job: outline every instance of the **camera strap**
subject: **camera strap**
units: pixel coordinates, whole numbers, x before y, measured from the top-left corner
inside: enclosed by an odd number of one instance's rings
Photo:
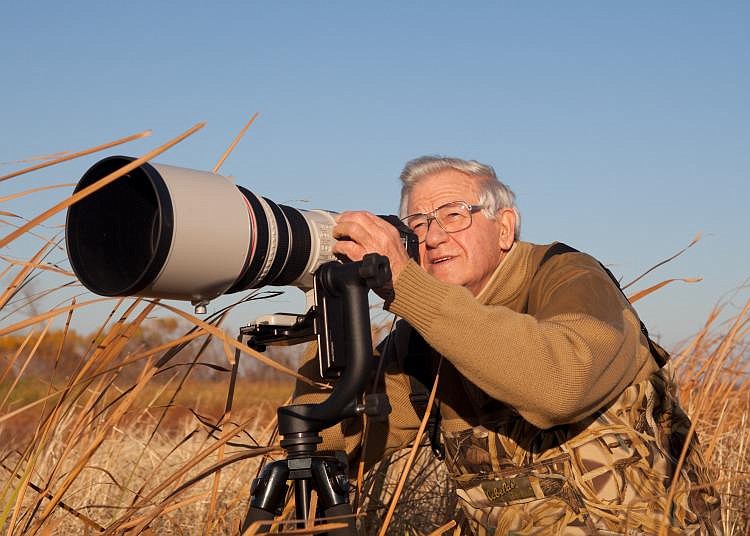
[[[407,357],[404,361],[404,371],[409,378],[411,392],[409,396],[412,405],[419,418],[423,418],[428,409],[430,387],[435,380],[436,372],[436,364],[435,353],[422,337],[415,329],[409,328],[409,337]],[[436,398],[429,410],[429,415],[425,431],[429,439],[432,450],[436,458],[440,460],[444,459],[444,448],[440,438],[440,426],[441,418],[439,402]]]

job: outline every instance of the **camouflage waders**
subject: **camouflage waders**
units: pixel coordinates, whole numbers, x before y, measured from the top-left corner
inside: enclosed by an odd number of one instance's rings
[[[630,386],[611,404],[580,423],[543,430],[534,427],[506,406],[490,415],[484,426],[444,434],[447,466],[455,481],[464,516],[460,523],[460,533],[481,535],[562,534],[568,535],[611,534],[644,535],[658,534],[663,521],[669,527],[668,534],[722,534],[719,498],[710,485],[711,481],[694,437],[676,484],[676,494],[665,519],[663,513],[675,469],[691,421],[676,403],[674,385],[662,369],[648,380]]]

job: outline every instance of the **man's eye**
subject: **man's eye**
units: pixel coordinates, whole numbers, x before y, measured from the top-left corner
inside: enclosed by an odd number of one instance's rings
[[[447,222],[454,221],[461,219],[464,215],[459,211],[449,211],[442,215],[443,220]]]
[[[412,231],[417,232],[418,232],[426,227],[426,222],[424,221],[417,221],[412,223],[410,226]]]

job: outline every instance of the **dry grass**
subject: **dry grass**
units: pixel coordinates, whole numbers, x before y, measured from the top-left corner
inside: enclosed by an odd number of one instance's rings
[[[262,382],[251,380],[270,370],[270,360],[238,342],[221,328],[227,312],[204,321],[154,302],[134,299],[103,301],[81,292],[67,266],[56,228],[37,228],[37,224],[70,204],[69,198],[32,220],[24,220],[9,210],[1,210],[3,256],[0,274],[0,529],[7,534],[237,534],[246,509],[250,484],[269,445],[274,445],[274,408],[283,403],[291,388],[291,356],[280,356],[272,365],[282,373]],[[702,331],[675,351],[673,365],[685,407],[691,415],[722,494],[726,534],[750,534],[750,453],[750,380],[748,374],[750,315],[747,306],[729,314],[717,308]],[[426,534],[446,526],[456,505],[442,467],[434,462],[427,447],[418,452],[388,531],[392,534]],[[364,482],[361,522],[368,535],[379,530],[404,468],[406,453],[400,453],[371,472]],[[75,329],[79,311],[109,303],[98,329],[82,335]],[[228,396],[233,366],[239,373],[232,398]],[[42,191],[37,189],[5,197],[1,202]],[[29,250],[33,252],[20,260],[14,249]]]
[[[673,357],[682,403],[692,419],[703,445],[706,458],[717,474],[717,487],[721,493],[725,534],[750,534],[750,428],[748,421],[750,415],[750,300],[739,313],[716,325],[720,312],[719,307],[712,313],[703,330],[685,344]]]
[[[71,434],[75,419],[73,415],[59,423],[53,437],[47,438],[43,449],[26,452],[6,452],[3,464],[5,475],[0,481],[7,485],[6,491],[15,500],[5,505],[12,505],[12,534],[34,533],[42,527],[51,527],[58,534],[82,534],[101,531],[106,527],[118,526],[120,530],[137,525],[139,521],[154,518],[148,525],[156,534],[196,534],[196,527],[205,526],[211,501],[212,481],[209,477],[176,494],[175,490],[186,481],[215,463],[217,440],[230,434],[237,446],[228,447],[224,453],[226,459],[241,453],[253,453],[252,444],[270,439],[261,433],[268,420],[268,412],[261,408],[242,419],[243,431],[229,425],[212,435],[185,419],[171,429],[154,433],[153,418],[147,417],[107,428],[105,437],[92,453],[86,445],[103,430],[89,424],[86,430],[75,435]],[[234,464],[223,471],[219,483],[209,534],[237,534],[240,521],[245,512],[252,477],[258,465],[258,460],[249,459]],[[57,490],[68,482],[68,475],[84,461],[82,468],[53,509],[48,498],[58,496]],[[25,491],[18,486],[22,481],[28,486]],[[15,479],[8,479],[11,472],[15,473]],[[11,528],[8,519],[5,529]]]

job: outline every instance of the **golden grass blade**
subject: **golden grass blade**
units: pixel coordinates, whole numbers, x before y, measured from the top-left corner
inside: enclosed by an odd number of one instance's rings
[[[0,328],[0,336],[6,335],[13,332],[20,330],[43,321],[65,313],[71,310],[75,310],[96,303],[113,300],[113,298],[98,298],[72,305],[56,308],[31,318],[23,320],[5,328]]]
[[[8,364],[0,377],[0,384],[2,384],[10,370],[12,370],[13,366],[24,349],[26,345],[33,335],[35,331],[31,330],[27,335],[23,343],[19,347],[13,357],[10,359]]]
[[[51,413],[50,418],[46,419],[46,428],[44,421],[39,423],[34,433],[34,439],[22,454],[17,465],[17,470],[25,459],[29,460],[26,464],[25,473],[21,480],[21,484],[15,493],[16,497],[16,508],[8,525],[10,534],[10,527],[14,527],[19,514],[21,505],[24,503],[24,498],[27,486],[36,489],[30,482],[31,475],[38,460],[39,456],[44,449],[45,442],[49,428],[50,421],[54,418],[54,412]],[[7,508],[0,516],[0,527],[4,524],[8,512]],[[5,496],[7,490],[5,487],[2,492],[1,496]],[[12,472],[16,476],[16,469]]]
[[[238,425],[224,432],[216,442],[197,454],[186,464],[181,467],[171,475],[150,491],[148,495],[143,496],[139,502],[128,508],[127,512],[111,524],[108,528],[106,534],[112,534],[119,529],[120,524],[126,521],[128,517],[131,513],[151,504],[156,496],[165,490],[179,480],[193,468],[224,445],[233,438],[251,422],[253,418],[249,418],[242,422]],[[271,449],[278,447],[269,447]]]
[[[67,154],[50,161],[45,162],[32,166],[1,176],[0,177],[0,182],[31,172],[48,167],[83,156],[111,148],[128,142],[147,137],[151,135],[151,131],[149,130],[135,134],[81,151],[71,154]]]
[[[62,500],[59,505],[61,509],[73,515],[88,526],[99,532],[105,531],[104,527],[100,525],[90,518],[64,502]],[[42,494],[48,499],[52,497],[52,495],[48,493],[44,493],[44,490],[40,487],[29,481],[24,484],[36,492]],[[22,478],[3,463],[0,463],[2,467],[13,474],[17,478]],[[9,525],[9,534],[12,534],[12,529],[14,524],[13,520]],[[0,517],[0,525],[2,525],[2,520]]]
[[[449,530],[456,527],[456,521],[452,520],[430,533],[429,534],[428,536],[439,536],[445,533]]]
[[[123,360],[121,365],[126,365],[131,364],[149,357],[166,351],[175,347],[207,335],[204,331],[198,329],[186,335],[141,352],[135,354],[131,357]]]
[[[112,386],[113,378],[105,385],[106,375],[102,373],[113,369],[118,370],[122,367],[117,359],[128,342],[135,334],[137,330],[153,309],[155,304],[148,303],[132,322],[126,324],[126,320],[136,309],[141,302],[140,298],[132,304],[97,348],[92,357],[77,373],[76,379],[86,379],[85,374],[91,369],[91,377],[99,377],[98,386],[90,390],[91,394],[89,402],[84,405],[85,410],[80,411],[77,425],[86,430],[86,418],[93,413],[95,404],[99,403],[100,399],[108,389]],[[116,402],[123,398],[127,392],[116,398]],[[144,370],[148,368],[149,360],[144,366]],[[90,419],[95,419],[97,415],[93,415]],[[77,435],[72,433],[71,437]]]
[[[20,284],[28,275],[38,263],[50,246],[53,241],[48,241],[32,258],[28,263],[26,263],[6,289],[0,298],[0,310],[4,307],[17,290]]]
[[[281,529],[272,533],[281,535],[300,536],[323,533],[340,529],[347,528],[348,524],[339,522],[331,522],[309,528],[297,529]],[[296,523],[298,520],[275,520],[273,521],[257,521],[253,523],[243,532],[242,536],[255,536],[261,528],[273,528],[285,524]]]
[[[47,450],[48,441],[61,417],[61,409],[63,405],[63,397],[60,397],[55,405],[46,418],[41,419],[34,433],[33,439],[22,456],[22,460],[28,458],[27,471],[31,474],[35,469],[40,459]],[[54,368],[51,374],[47,391],[48,396],[53,390],[53,377],[61,358],[65,342],[68,335],[73,314],[72,309],[68,314],[63,332],[55,358]],[[81,513],[61,502],[61,507],[76,516],[86,524],[98,530],[103,530],[103,528]],[[42,489],[30,482],[28,486],[38,493],[36,504],[40,502],[43,496],[49,498],[49,494],[44,493]],[[41,410],[41,416],[45,415],[46,405],[46,400]],[[22,495],[18,500],[19,504],[24,504]],[[76,298],[72,298],[72,305],[76,302]],[[14,521],[11,526],[15,525]]]
[[[166,499],[162,500],[158,506],[154,508],[152,512],[142,518],[135,531],[137,533],[146,526],[163,513],[166,508],[175,497],[192,486],[209,476],[219,471],[223,468],[236,462],[262,455],[279,449],[276,447],[268,447],[239,453],[211,466],[195,477],[190,479],[168,495]],[[118,531],[122,530],[123,524],[116,527]],[[204,531],[203,534],[211,534]],[[209,495],[208,491],[205,495]]]
[[[84,379],[89,371],[99,372],[106,369],[107,363],[111,360],[107,357],[115,355],[127,341],[143,320],[147,311],[153,310],[149,304],[132,323],[128,324],[127,320],[142,302],[140,299],[135,299],[110,329],[102,338],[98,336],[93,339],[87,352],[89,356],[71,379],[71,384]],[[124,301],[121,297],[117,302],[112,314]]]
[[[310,501],[307,516],[305,523],[307,528],[312,528],[315,524],[316,517],[318,498],[317,491],[313,488],[310,495]]]
[[[0,499],[4,500],[8,490],[12,490],[11,495],[0,512],[0,528],[6,525],[7,518],[13,508],[14,503],[17,503],[17,498],[21,490],[23,483],[19,486],[15,488],[12,487],[12,478],[4,484],[3,494],[0,497]],[[15,468],[8,468],[3,462],[2,466],[10,473],[11,477],[18,479],[22,479],[19,473],[22,461],[18,461]],[[8,522],[9,532],[9,535],[12,528],[12,524]]]
[[[51,160],[71,153],[67,151],[59,151],[51,154],[32,156],[17,160],[13,161],[0,162],[0,166],[4,166],[18,164]]]
[[[203,499],[208,495],[208,492],[203,492],[184,499],[179,502],[171,504],[165,507],[161,512],[161,514],[166,514],[180,509]],[[144,516],[120,525],[120,530],[127,531],[144,523],[144,522],[149,523],[153,518],[150,516]],[[134,532],[138,535],[138,530]],[[102,526],[101,531],[105,530]]]
[[[32,228],[90,194],[113,182],[129,172],[162,153],[180,142],[205,126],[205,123],[198,123],[177,137],[173,139],[143,156],[133,161],[87,187],[74,194],[31,220],[29,222],[0,240],[0,248],[5,246]]]
[[[235,358],[234,354],[228,344],[226,340],[225,340],[223,341],[222,342],[222,347],[226,358],[230,366],[234,367],[235,363]]]
[[[0,254],[0,258],[11,265],[16,266],[20,266],[28,268],[31,270],[36,269],[47,271],[71,277],[75,277],[74,273],[55,266],[51,264],[42,264],[34,263],[31,261],[24,261],[6,256]]]
[[[125,366],[147,358],[162,351],[166,348],[179,345],[186,341],[205,335],[202,331],[192,334],[160,346],[159,349],[154,349],[137,354],[132,358],[124,360],[108,368],[103,369],[83,378],[77,378],[71,381],[69,385],[62,389],[50,392],[49,394],[15,410],[0,416],[0,423],[28,410],[57,396],[68,392],[72,389],[78,387],[82,387],[93,382],[100,377],[113,372]],[[33,334],[31,332],[26,340]],[[96,361],[92,357],[91,362]],[[18,353],[23,349],[21,348]]]
[[[278,418],[276,413],[261,433],[261,437],[266,437],[270,432],[270,435],[267,444],[269,446],[276,441],[278,433]],[[266,454],[261,461],[255,475],[257,479],[269,458]],[[293,395],[290,395],[282,405],[283,406],[289,405],[293,399]]]
[[[52,522],[47,525],[41,532],[41,536],[55,536],[57,533],[57,529],[62,523],[63,519],[59,519]]]
[[[276,362],[253,349],[229,336],[221,330],[201,320],[195,316],[163,303],[159,305],[178,315],[209,333],[219,340],[262,362],[266,365],[278,371],[311,385],[319,387],[327,387],[327,384],[320,384],[311,380],[300,374]]]
[[[60,184],[56,184],[40,187],[34,188],[17,193],[9,195],[4,197],[0,197],[0,203],[3,203],[9,201],[32,194],[52,189],[67,187],[73,187],[77,183],[64,183]],[[21,217],[16,215],[12,215],[16,217]]]
[[[22,377],[28,365],[32,360],[48,331],[52,321],[49,320],[41,333],[34,346],[31,350],[27,358],[21,367],[3,399],[0,403],[0,413],[1,413],[14,389],[16,388]]]
[[[155,373],[157,369],[147,362],[132,390],[122,399],[118,406],[114,408],[112,412],[99,430],[92,434],[91,442],[86,446],[82,455],[71,470],[67,473],[59,487],[48,504],[43,510],[36,524],[37,528],[42,526],[46,520],[52,513],[63,496],[73,484],[78,476],[83,470],[90,459],[110,432],[119,422],[135,401],[142,390]],[[119,351],[128,338],[143,321],[156,305],[150,302],[138,316],[125,330],[124,334],[109,348],[101,353],[106,356],[106,350],[111,353]],[[79,424],[83,422],[88,411],[82,411],[77,420]],[[64,449],[68,453],[73,444],[70,439]],[[126,315],[135,308],[138,300],[129,310]],[[96,397],[92,396],[92,401]]]
[[[702,237],[702,233],[698,233],[693,239],[687,246],[675,254],[651,267],[642,274],[633,280],[626,284],[621,287],[624,290],[631,286],[651,272],[657,268],[667,263],[676,258],[686,251],[691,247],[697,243]]]
[[[29,231],[25,234],[28,236],[34,237],[45,243],[49,242],[51,239],[48,237],[33,231]],[[6,220],[0,220],[0,224],[5,225],[11,227],[18,230],[21,226],[17,224],[10,222]],[[25,222],[28,222],[29,220],[20,216],[17,216]],[[64,251],[64,248],[58,248],[62,251]]]
[[[3,322],[19,313],[25,312],[25,308],[31,308],[37,302],[41,302],[45,298],[52,295],[64,289],[69,289],[75,287],[80,287],[80,285],[72,281],[68,281],[55,287],[50,287],[37,292],[30,292],[21,297],[13,296],[9,302],[8,305],[13,307],[8,307],[3,310],[4,316],[0,316],[0,323]],[[39,305],[39,309],[45,309],[49,307],[49,304],[44,302]],[[75,297],[82,296],[82,292]]]
[[[672,357],[672,362],[676,365],[682,364],[685,358],[695,352],[702,344],[705,338],[709,333],[711,327],[719,316],[722,310],[721,306],[717,305],[711,311],[702,329],[693,337],[688,345],[678,353]]]
[[[718,441],[724,430],[727,415],[730,413],[727,410],[730,402],[726,394],[725,395],[724,400],[715,431],[705,451],[704,455],[707,460],[713,459],[714,452],[718,444]]]
[[[282,450],[277,446],[269,446],[267,447],[257,447],[252,450],[237,453],[222,460],[214,464],[180,486],[168,495],[168,498],[173,497],[204,479],[218,472],[223,468],[240,461],[275,452]],[[225,446],[225,442],[219,446],[217,450],[221,450]]]
[[[226,397],[224,414],[220,420],[219,426],[230,421],[232,409],[233,397],[239,366],[239,357],[241,354],[239,350],[235,350],[236,356],[232,362],[232,369]],[[219,486],[221,475],[221,469],[218,469],[214,475],[212,486],[210,503],[204,526],[204,534],[210,534],[214,516],[216,512],[219,493]],[[221,463],[224,458],[225,450],[225,446],[222,446],[217,453],[217,463]],[[220,322],[224,321],[224,315],[221,316]],[[238,340],[241,341],[242,335],[238,335]]]
[[[673,279],[668,279],[654,285],[643,290],[628,296],[628,300],[629,300],[631,304],[656,291],[670,283],[677,281],[681,281],[689,284],[698,282],[702,281],[702,278],[671,278]]]
[[[4,421],[9,420],[17,415],[22,413],[59,395],[61,393],[58,391],[49,394],[14,410],[6,413],[0,416],[0,424]]]
[[[51,393],[39,400],[20,409],[19,411],[23,411],[34,405],[44,402],[48,399],[62,393],[56,404],[55,408],[51,414],[47,422],[47,426],[43,433],[44,438],[51,433],[55,424],[62,418],[61,412],[66,394],[76,385],[76,378],[71,377],[67,389],[61,391],[56,393]],[[48,477],[46,487],[40,494],[30,510],[36,512],[41,502],[43,497],[46,497],[54,477],[71,448],[71,443],[69,440],[68,443],[60,454]],[[104,345],[107,339],[114,339],[115,335],[118,331],[120,323],[114,325],[114,329],[101,345]],[[129,313],[135,307],[135,303],[123,316],[120,322],[123,322]],[[95,353],[86,365],[87,367],[94,362],[97,354]],[[110,319],[122,301],[122,300],[120,299],[110,315]],[[78,421],[81,422],[87,411],[81,411]],[[40,443],[37,451],[44,448],[44,443]],[[96,351],[103,355],[103,348],[101,347]],[[72,314],[72,308],[68,316],[68,322]],[[86,368],[86,367],[81,370],[81,375]],[[12,417],[12,414],[4,417]],[[81,383],[90,383],[93,379],[88,382]],[[27,523],[31,522],[30,518]]]
[[[13,411],[0,416],[0,422],[7,420],[21,413],[60,395],[64,395],[70,391],[73,387],[84,387],[92,382],[98,377],[111,372],[122,367],[118,365],[108,369],[107,369],[77,382],[71,382],[66,388],[59,390],[50,392],[46,395],[32,402]],[[86,411],[81,411],[81,416],[85,415]]]
[[[218,469],[214,475],[210,495],[209,505],[205,520],[203,534],[210,534],[213,523],[214,516],[216,515],[218,495],[219,491],[219,485],[221,477],[221,469]],[[217,453],[217,463],[221,463],[224,461],[225,447],[223,444]]]
[[[171,396],[170,400],[165,405],[146,443],[146,448],[150,445],[156,434],[167,415],[167,411],[184,385],[184,384],[197,361],[206,349],[212,337],[210,334],[206,334],[203,330],[196,326],[194,326],[183,339],[190,339],[204,335],[208,336],[198,352],[194,356],[191,364],[188,368]],[[164,370],[163,367],[175,354],[170,355],[168,350],[157,362],[157,368]],[[226,316],[226,311],[220,314],[212,321],[218,327],[222,323]],[[177,351],[181,350],[183,346],[182,341],[178,341],[180,347]],[[177,346],[177,343],[170,343],[169,346]],[[140,495],[142,491],[141,488],[136,495]],[[134,465],[135,468],[138,464],[138,460]],[[154,353],[152,349],[149,353]]]
[[[172,405],[183,388],[193,368],[207,348],[212,338],[209,334],[197,327],[193,327],[183,338],[189,337],[207,335],[199,350],[194,356],[188,368],[184,372],[181,378],[166,404],[164,406],[147,441],[147,445],[150,445],[161,425],[167,417],[167,412]],[[186,347],[187,343],[181,343],[173,349],[171,348],[164,352],[157,362],[155,366],[161,370],[168,370],[165,367],[170,360]]]
[[[0,271],[0,279],[1,281],[12,268],[10,265],[5,267],[1,273]]]
[[[385,536],[406,481],[409,472],[418,451],[421,445],[421,440],[423,436],[433,405],[439,381],[441,367],[443,359],[442,355],[438,363],[434,382],[430,394],[427,404],[425,413],[421,421],[413,444],[409,453],[409,455],[390,503],[380,531],[378,536]]]
[[[253,123],[260,113],[256,112],[246,124],[233,141],[222,156],[214,167],[213,170],[214,173],[218,173],[218,171],[223,164],[226,159],[231,153]]]
[[[125,301],[125,297],[119,297],[116,302],[108,314],[103,320],[91,338],[89,346],[83,355],[89,355],[96,350],[95,348],[101,340],[106,339],[105,330],[117,313],[118,311]],[[124,322],[122,316],[119,321],[115,321],[114,327],[120,322]],[[135,301],[128,310],[135,306]]]
[[[358,464],[357,476],[355,484],[354,507],[354,512],[359,512],[361,506],[360,502],[362,495],[364,480],[364,473],[367,448],[371,425],[368,415],[364,414],[364,427],[360,443],[360,450],[361,454]],[[380,358],[378,363],[373,385],[380,385],[383,373],[385,359]],[[377,340],[380,333],[387,324],[383,324],[381,328],[372,329],[372,339]],[[396,317],[394,316],[391,321],[388,333],[389,335],[393,334],[396,323]],[[393,349],[387,346],[382,354],[385,355]],[[389,339],[389,346],[393,339]],[[382,307],[383,302],[379,302]]]
[[[52,513],[63,496],[73,484],[94,453],[99,447],[108,433],[122,418],[136,400],[140,393],[156,371],[156,369],[150,366],[146,366],[142,372],[138,381],[133,389],[114,410],[100,430],[95,435],[92,442],[87,446],[83,454],[72,470],[68,473],[51,500],[41,513],[39,522],[40,526]]]
[[[221,477],[221,467],[219,467],[214,474],[211,491],[208,511],[206,516],[203,534],[210,534],[214,516],[216,513],[219,488],[219,485]],[[224,464],[225,445],[222,445],[217,452],[217,464]],[[220,426],[229,421],[231,417],[231,410],[227,410],[219,423]]]

